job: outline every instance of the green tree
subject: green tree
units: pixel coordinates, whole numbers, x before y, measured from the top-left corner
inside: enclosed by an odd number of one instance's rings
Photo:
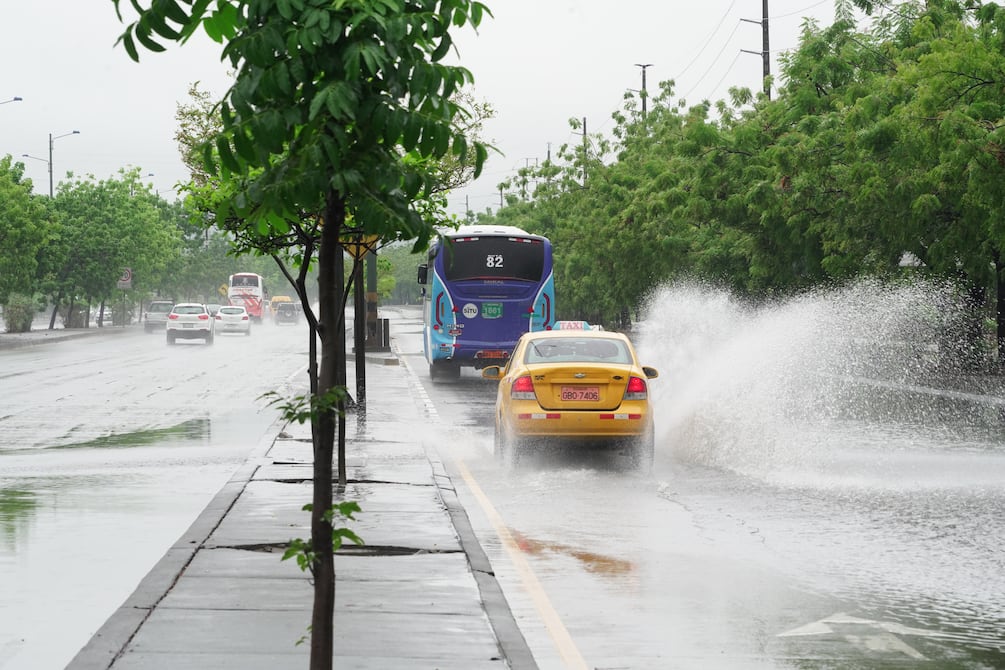
[[[141,181],[139,168],[119,171],[119,178],[95,181],[91,178],[62,183],[52,205],[58,214],[59,268],[55,284],[58,295],[69,300],[67,327],[85,325],[75,320],[75,305],[79,302],[89,304],[106,300],[115,294],[117,281],[125,267],[133,269],[134,287],[137,291],[148,291],[154,287],[171,259],[177,254],[179,233],[169,207]]]
[[[154,51],[164,49],[159,40],[185,42],[200,26],[225,45],[223,52],[237,76],[221,107],[222,132],[204,154],[209,171],[230,185],[217,207],[217,221],[241,220],[267,253],[275,236],[295,235],[303,246],[296,257],[300,264],[299,287],[317,246],[319,315],[307,314],[321,341],[320,367],[313,393],[314,476],[309,567],[314,575],[315,595],[311,627],[311,669],[331,668],[334,594],[332,492],[335,424],[339,431],[339,480],[344,484],[344,421],[338,421],[345,378],[343,254],[342,242],[346,234],[376,235],[381,241],[412,240],[421,249],[435,233],[435,221],[421,215],[413,204],[436,190],[436,178],[423,165],[451,153],[463,158],[472,150],[477,175],[487,150],[456,129],[456,120],[467,112],[451,99],[455,91],[472,80],[469,71],[440,63],[452,47],[450,28],[479,23],[486,8],[469,0],[369,0],[272,2],[265,0],[208,0],[185,6],[170,0],[144,8],[133,2],[141,18],[128,26],[120,41],[135,60],[139,44]]]
[[[51,213],[45,201],[31,194],[32,185],[29,180],[24,180],[24,164],[13,161],[11,155],[0,158],[0,304],[7,306],[12,293],[30,297],[39,290],[40,270],[40,258],[54,235]],[[13,325],[7,322],[8,329]]]
[[[558,303],[564,317],[614,322],[645,298],[646,286],[682,275],[695,275],[732,288],[735,293],[756,299],[863,276],[894,278],[904,273],[899,263],[908,251],[924,263],[913,272],[961,281],[977,307],[986,305],[985,295],[995,295],[999,338],[1005,346],[1005,291],[1002,260],[1005,152],[1005,108],[998,93],[1005,78],[1005,13],[995,4],[966,4],[953,0],[902,3],[895,9],[866,0],[840,2],[835,23],[823,29],[807,20],[798,48],[782,57],[782,86],[776,100],[731,88],[729,100],[688,105],[674,98],[672,82],[662,82],[644,120],[632,95],[615,118],[612,159],[595,166],[580,147],[562,148],[555,163],[526,170],[505,186],[513,194],[504,208],[481,217],[548,235],[555,244]],[[852,22],[852,4],[867,11],[884,10],[865,32]],[[599,153],[603,139],[590,136],[591,152]],[[582,184],[584,159],[590,178]]]
[[[417,304],[421,297],[420,287],[417,282],[417,269],[419,265],[425,262],[426,257],[425,253],[415,253],[408,244],[398,244],[385,247],[381,250],[379,258],[386,262],[386,272],[391,280],[386,297],[382,292],[381,297],[386,299],[395,304]],[[378,283],[383,282],[383,273],[379,267]]]

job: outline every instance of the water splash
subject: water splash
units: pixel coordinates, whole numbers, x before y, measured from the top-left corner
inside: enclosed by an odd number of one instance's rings
[[[967,313],[962,300],[950,285],[919,282],[893,285],[867,281],[844,287],[814,291],[777,304],[754,306],[742,303],[725,291],[694,281],[665,286],[652,294],[637,342],[642,362],[659,367],[662,377],[652,386],[657,412],[658,444],[669,445],[675,459],[779,479],[797,473],[802,482],[808,469],[819,476],[836,475],[846,483],[857,477],[871,478],[892,451],[956,448],[981,450],[1000,441],[1002,403],[995,404],[993,394],[946,388],[946,379],[961,380],[959,364],[970,352],[960,346]],[[950,443],[935,433],[952,424]],[[988,431],[998,431],[996,440],[988,440]],[[921,424],[936,431],[914,429]]]

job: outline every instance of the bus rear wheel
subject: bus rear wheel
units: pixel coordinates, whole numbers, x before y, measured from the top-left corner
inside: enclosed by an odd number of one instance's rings
[[[429,367],[430,378],[434,380],[439,379],[457,379],[460,375],[460,366],[452,361],[437,360],[431,363]]]

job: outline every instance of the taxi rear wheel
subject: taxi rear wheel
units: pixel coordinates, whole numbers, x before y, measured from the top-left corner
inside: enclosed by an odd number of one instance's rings
[[[631,444],[631,460],[633,467],[644,473],[649,473],[653,470],[655,445],[654,434],[653,430],[650,428],[642,435],[634,439]]]
[[[522,440],[518,438],[497,423],[495,434],[495,439],[494,452],[498,460],[508,468],[512,468],[518,465],[525,447]]]
[[[495,424],[494,430],[493,453],[496,458],[501,461],[503,457],[503,440],[500,427],[498,421]]]

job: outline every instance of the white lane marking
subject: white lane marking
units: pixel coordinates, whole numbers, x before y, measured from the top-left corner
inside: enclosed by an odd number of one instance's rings
[[[495,509],[462,460],[456,459],[455,462],[468,487],[486,515],[520,576],[522,582],[566,666],[573,670],[591,670],[589,666],[577,648],[564,624],[545,593],[543,588],[502,518]],[[432,422],[441,422],[437,411],[416,374],[405,358],[400,356],[392,341],[392,348],[408,372],[416,388],[416,392]]]
[[[589,670],[590,668],[576,646],[560,617],[550,602],[543,588],[506,525],[463,462],[458,460],[457,465],[466,483],[484,511],[516,569],[541,618],[566,666],[576,670]]]
[[[823,619],[780,633],[777,637],[791,637],[833,634],[840,635],[855,647],[868,651],[891,652],[898,652],[917,660],[928,660],[925,656],[902,640],[897,636],[915,636],[933,638],[946,636],[940,632],[908,627],[897,623],[860,618],[840,612]]]

